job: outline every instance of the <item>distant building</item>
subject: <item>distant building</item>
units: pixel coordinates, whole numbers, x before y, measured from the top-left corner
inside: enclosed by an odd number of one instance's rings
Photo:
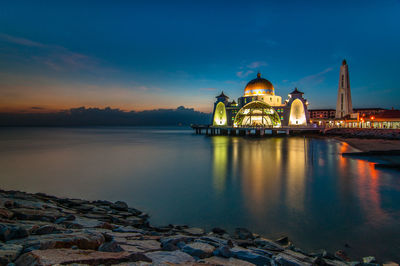
[[[222,93],[216,97],[217,99],[215,103],[212,118],[212,125],[220,127],[230,126],[237,127],[258,127],[256,126],[269,127],[296,126],[304,126],[308,125],[310,120],[307,108],[308,102],[303,97],[303,93],[296,88],[290,93],[284,103],[282,103],[282,97],[275,94],[275,90],[271,82],[266,79],[262,78],[259,72],[256,78],[248,82],[244,90],[244,95],[236,101],[229,102],[229,97]]]
[[[334,109],[311,109],[313,110],[309,110],[310,119],[334,119],[336,115],[336,110]]]
[[[387,109],[379,108],[354,108],[353,111],[354,113],[358,113],[360,117],[362,117],[374,115],[381,113],[382,113]]]
[[[352,101],[350,88],[350,84],[348,66],[346,60],[343,60],[342,65],[340,68],[340,76],[339,80],[338,93],[336,107],[336,118],[344,118],[344,117],[353,113],[352,105]]]

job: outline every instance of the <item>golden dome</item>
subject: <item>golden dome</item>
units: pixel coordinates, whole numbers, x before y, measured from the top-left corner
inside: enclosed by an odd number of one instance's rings
[[[257,78],[252,80],[246,85],[244,93],[244,96],[262,95],[266,94],[270,95],[274,95],[274,88],[271,82],[266,79],[262,78],[260,73],[257,73]]]

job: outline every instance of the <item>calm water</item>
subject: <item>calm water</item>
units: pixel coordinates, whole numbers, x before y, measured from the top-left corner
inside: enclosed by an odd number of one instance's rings
[[[0,128],[0,179],[2,189],[15,189],[33,192],[43,192],[55,195],[91,199],[123,200],[131,205],[150,213],[152,224],[188,224],[208,229],[217,226],[231,230],[236,227],[244,227],[270,238],[288,235],[297,246],[309,251],[323,248],[333,251],[344,248],[351,256],[375,255],[381,259],[400,260],[400,172],[375,170],[371,162],[340,157],[339,153],[353,150],[346,144],[324,139],[306,139],[299,137],[266,138],[262,139],[218,136],[210,137],[194,135],[191,130],[172,128]],[[346,242],[351,248],[343,247]]]

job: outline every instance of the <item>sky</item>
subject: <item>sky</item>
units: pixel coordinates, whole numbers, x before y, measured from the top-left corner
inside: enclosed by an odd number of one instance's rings
[[[296,87],[303,91],[310,104],[309,108],[335,108],[340,66],[344,57],[349,65],[353,107],[367,107],[400,108],[400,68],[400,0],[362,1],[281,1],[9,1],[1,3],[0,14],[0,112],[37,112],[81,107],[110,107],[125,110],[145,110],[183,106],[211,113],[215,97],[223,90],[232,100],[242,96],[246,83],[255,77],[258,71],[274,85],[276,94],[285,98]]]

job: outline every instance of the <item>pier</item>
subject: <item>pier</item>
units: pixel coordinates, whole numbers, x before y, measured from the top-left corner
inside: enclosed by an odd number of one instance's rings
[[[219,127],[208,125],[191,125],[191,128],[195,130],[195,133],[200,135],[203,134],[212,136],[214,135],[237,136],[264,136],[287,135],[317,134],[321,133],[325,130],[323,128],[313,127],[278,127],[280,128],[269,127]]]

